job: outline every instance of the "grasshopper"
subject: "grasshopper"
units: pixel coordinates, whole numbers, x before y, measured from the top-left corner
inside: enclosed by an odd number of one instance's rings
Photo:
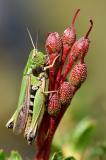
[[[20,94],[19,99],[18,106],[15,112],[12,117],[6,125],[7,128],[13,128],[13,132],[17,133],[15,134],[20,134],[25,128],[25,132],[24,135],[29,142],[35,138],[37,129],[39,125],[43,115],[45,106],[43,108],[45,100],[44,91],[43,93],[45,86],[46,82],[45,81],[46,70],[52,67],[53,67],[54,64],[56,60],[59,56],[56,57],[52,64],[52,65],[44,67],[46,63],[46,54],[45,56],[42,52],[38,52],[36,48],[34,47],[30,54],[26,65],[24,70],[23,75],[21,86]],[[31,103],[30,105],[31,101],[30,100],[32,95],[31,94],[31,90],[37,91],[37,92],[34,96],[34,101],[33,108],[32,110],[30,109]],[[33,70],[37,72],[38,67],[39,68],[41,68],[45,70],[44,72],[42,72],[41,71],[40,76],[37,77],[33,75]],[[32,39],[31,40],[33,43]],[[29,34],[30,36],[30,33]],[[39,100],[40,99],[42,100]]]
[[[25,127],[25,126],[27,119],[29,107],[30,99],[30,93],[31,83],[37,83],[39,86],[39,83],[36,77],[37,76],[33,76],[33,71],[37,73],[39,70],[39,68],[42,69],[46,63],[46,61],[47,55],[46,55],[42,52],[38,51],[37,48],[35,48],[31,35],[29,31],[28,29],[28,32],[33,46],[33,50],[30,52],[28,60],[26,65],[24,69],[22,80],[20,92],[19,99],[16,111],[15,112],[11,118],[6,125],[7,128],[13,128],[13,132],[17,133],[15,134],[20,134],[23,130]]]

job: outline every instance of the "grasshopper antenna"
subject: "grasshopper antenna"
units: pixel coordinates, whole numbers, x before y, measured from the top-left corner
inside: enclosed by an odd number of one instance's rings
[[[35,46],[37,50],[38,48],[38,41],[39,31],[37,31],[36,36],[36,43]]]
[[[38,49],[38,34],[39,34],[37,30],[36,37],[36,45],[35,43],[36,49]]]
[[[33,40],[30,32],[27,26],[27,31],[32,44],[33,48],[35,49],[34,41]]]

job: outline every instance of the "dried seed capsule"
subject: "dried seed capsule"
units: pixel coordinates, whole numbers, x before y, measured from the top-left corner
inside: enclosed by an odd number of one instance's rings
[[[61,104],[68,104],[72,98],[74,93],[74,88],[75,90],[74,86],[73,86],[68,82],[63,82],[60,87],[59,92],[59,96]]]
[[[79,86],[86,80],[87,76],[87,68],[85,64],[86,63],[83,63],[79,62],[72,70],[70,77],[70,80],[72,85],[77,87],[81,87]]]
[[[49,54],[60,52],[62,48],[62,43],[60,35],[59,36],[58,32],[54,32],[52,33],[53,32],[49,33],[48,37],[47,37],[45,46],[46,50]]]
[[[49,101],[48,106],[48,111],[49,115],[56,116],[59,112],[61,108],[60,102],[59,98],[58,93],[56,93],[52,95]]]

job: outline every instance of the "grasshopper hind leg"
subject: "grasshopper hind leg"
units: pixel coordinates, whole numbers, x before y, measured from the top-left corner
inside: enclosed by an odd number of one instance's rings
[[[7,121],[6,128],[10,129],[13,129],[14,125],[15,118],[16,114],[16,111],[8,122]]]
[[[36,92],[38,88],[34,89],[33,90],[33,86],[31,86],[31,92],[30,99],[30,103],[29,110],[28,117],[26,125],[24,134],[24,138],[27,140],[28,144],[32,144],[33,138],[30,137],[30,139],[27,138],[29,133],[30,126],[32,121],[33,112],[33,108],[34,98],[36,94]]]

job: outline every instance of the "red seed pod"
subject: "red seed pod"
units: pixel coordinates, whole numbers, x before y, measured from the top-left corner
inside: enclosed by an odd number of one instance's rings
[[[52,32],[54,33],[49,33],[47,38],[45,46],[46,50],[50,55],[49,54],[48,64],[51,65],[55,58],[61,50],[62,48],[62,41],[60,35],[56,32]],[[58,67],[55,66],[58,66],[56,63],[55,64],[52,68],[49,69],[49,90],[53,90],[54,88],[54,80],[58,70]],[[59,64],[59,59],[57,60],[58,62]]]
[[[56,116],[59,112],[61,108],[60,102],[59,99],[58,93],[56,93],[52,95],[49,101],[48,106],[48,111],[49,115]]]
[[[63,82],[64,82],[65,79],[68,73],[69,73],[72,66],[77,59],[80,59],[83,63],[84,59],[84,58],[88,50],[90,41],[88,38],[88,36],[93,26],[93,22],[94,21],[90,20],[90,27],[87,33],[86,33],[85,37],[80,38],[78,41],[76,41],[72,47],[71,52],[70,51],[69,56],[68,63],[64,71],[60,84]]]
[[[73,86],[68,82],[63,82],[60,87],[59,91],[59,95],[61,104],[68,104],[72,98],[74,93],[74,88],[75,90],[74,86]]]
[[[81,59],[83,57],[84,58],[87,52],[88,52],[90,40],[89,41],[88,36],[93,26],[93,22],[94,21],[90,20],[90,27],[88,31],[85,36],[81,38],[77,41],[75,42],[73,46],[71,51],[70,56],[73,57],[74,60],[79,59],[77,58]]]
[[[81,60],[72,70],[70,77],[71,84],[74,86],[79,87],[80,87],[81,84],[86,80],[87,76],[87,68],[85,63],[81,63]]]
[[[58,32],[54,32],[52,33],[53,32],[49,33],[48,37],[47,37],[45,46],[46,50],[49,54],[55,53],[56,51],[56,53],[61,51],[62,45],[62,41],[60,35],[59,36]]]
[[[79,40],[75,42],[72,48],[71,53],[72,54],[68,55],[72,57],[74,61],[79,58],[80,59],[83,55],[85,58],[85,55],[88,51],[89,47],[89,43],[90,43],[89,39],[85,39],[85,37],[80,38]]]
[[[64,32],[62,38],[63,46],[67,44],[70,48],[71,48],[74,43],[76,39],[76,33],[74,25],[76,18],[80,10],[81,9],[78,9],[75,14],[72,21],[72,25],[67,28]]]

